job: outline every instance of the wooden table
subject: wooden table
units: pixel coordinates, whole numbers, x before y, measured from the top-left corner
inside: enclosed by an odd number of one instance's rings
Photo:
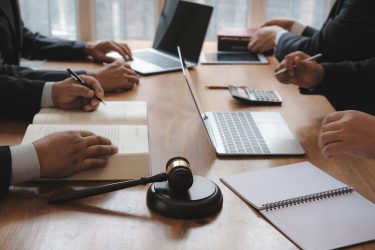
[[[294,249],[298,247],[267,221],[254,209],[245,203],[220,182],[219,178],[226,175],[267,168],[308,160],[329,174],[353,187],[370,201],[375,202],[375,166],[374,161],[344,157],[324,158],[317,147],[317,138],[322,118],[334,110],[324,97],[300,95],[297,88],[293,86],[280,84],[273,76],[273,70],[277,64],[275,58],[269,58],[271,63],[267,65],[251,66],[240,65],[232,66],[225,65],[221,66],[201,65],[191,72],[199,98],[203,105],[205,111],[224,111],[228,110],[255,111],[275,111],[281,113],[307,152],[303,157],[243,157],[220,158],[215,155],[193,103],[182,75],[178,72],[142,77],[140,85],[132,91],[107,95],[105,100],[143,100],[148,102],[148,123],[152,173],[163,172],[167,160],[174,156],[184,156],[188,158],[195,174],[205,176],[217,183],[223,192],[224,200],[222,212],[213,217],[196,220],[179,220],[163,217],[149,210],[146,205],[146,187],[139,187],[115,192],[64,205],[56,206],[48,205],[46,201],[49,195],[73,188],[86,186],[90,184],[48,184],[32,183],[11,188],[10,194],[0,201],[0,249]],[[202,85],[214,83],[236,83],[262,89],[277,89],[285,102],[279,107],[251,107],[235,102],[226,90],[207,90]],[[0,143],[14,145],[20,142],[27,124],[19,122],[0,122]],[[92,63],[64,62],[46,62],[42,67],[53,69],[64,69],[69,66],[74,69],[100,67]],[[357,249],[374,249],[375,243],[358,246]],[[134,47],[143,47],[144,43],[136,43]],[[213,50],[210,45],[204,49]]]

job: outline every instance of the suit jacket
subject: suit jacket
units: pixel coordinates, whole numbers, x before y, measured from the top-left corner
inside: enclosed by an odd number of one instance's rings
[[[10,187],[11,173],[11,155],[10,150],[8,146],[0,146],[0,197],[4,196],[8,193],[9,185]]]
[[[322,64],[325,72],[324,77],[320,85],[315,90],[310,90],[302,89],[302,92],[306,92],[312,94],[324,94],[327,98],[337,110],[346,110],[350,109],[359,110],[375,115],[375,100],[374,96],[375,90],[375,58],[355,62],[325,63]]]
[[[9,76],[0,75],[0,118],[25,119],[31,120],[34,115],[39,111],[44,82],[26,79],[20,79]],[[0,197],[6,195],[8,191],[11,179],[11,168],[12,166],[10,150],[8,146],[0,146]]]
[[[84,49],[84,43],[77,41],[71,41],[48,37],[32,32],[25,27],[21,19],[19,7],[17,0],[0,0],[0,74],[37,80],[52,81],[59,81],[69,77],[68,73],[64,71],[53,71],[33,70],[29,68],[19,67],[20,59],[22,57],[30,59],[70,60],[75,59],[81,59],[85,58]]]
[[[44,83],[43,81],[31,80],[28,79],[11,77],[11,76],[0,75],[0,119],[14,119],[31,120],[34,115],[40,110],[40,106]]]
[[[375,57],[375,51],[374,47],[375,41],[375,0],[337,0],[322,28],[318,31],[308,27],[304,30],[302,36],[297,36],[289,32],[281,36],[276,47],[275,55],[280,61],[289,53],[299,50],[311,55],[319,53],[323,54],[321,61],[331,62],[364,60],[370,58]]]

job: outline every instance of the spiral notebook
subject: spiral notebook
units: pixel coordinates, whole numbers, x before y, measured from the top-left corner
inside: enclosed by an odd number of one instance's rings
[[[307,161],[299,163],[224,177],[220,180],[244,200],[253,206],[275,226],[289,238],[303,249],[327,249],[338,248],[375,240],[375,205],[348,186],[325,173]]]

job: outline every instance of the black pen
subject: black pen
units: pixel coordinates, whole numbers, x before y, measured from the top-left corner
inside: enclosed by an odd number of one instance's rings
[[[84,81],[73,71],[69,68],[67,68],[68,73],[80,84],[92,90],[93,90],[92,86],[91,86]],[[96,95],[94,92],[94,97],[102,103],[105,104],[103,100],[97,96]]]

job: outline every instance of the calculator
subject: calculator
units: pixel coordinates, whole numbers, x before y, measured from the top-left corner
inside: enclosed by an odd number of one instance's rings
[[[272,90],[265,90],[249,88],[237,87],[229,84],[228,88],[232,97],[241,102],[251,104],[258,104],[277,105],[281,105],[282,101],[282,100],[280,96],[276,91]]]

